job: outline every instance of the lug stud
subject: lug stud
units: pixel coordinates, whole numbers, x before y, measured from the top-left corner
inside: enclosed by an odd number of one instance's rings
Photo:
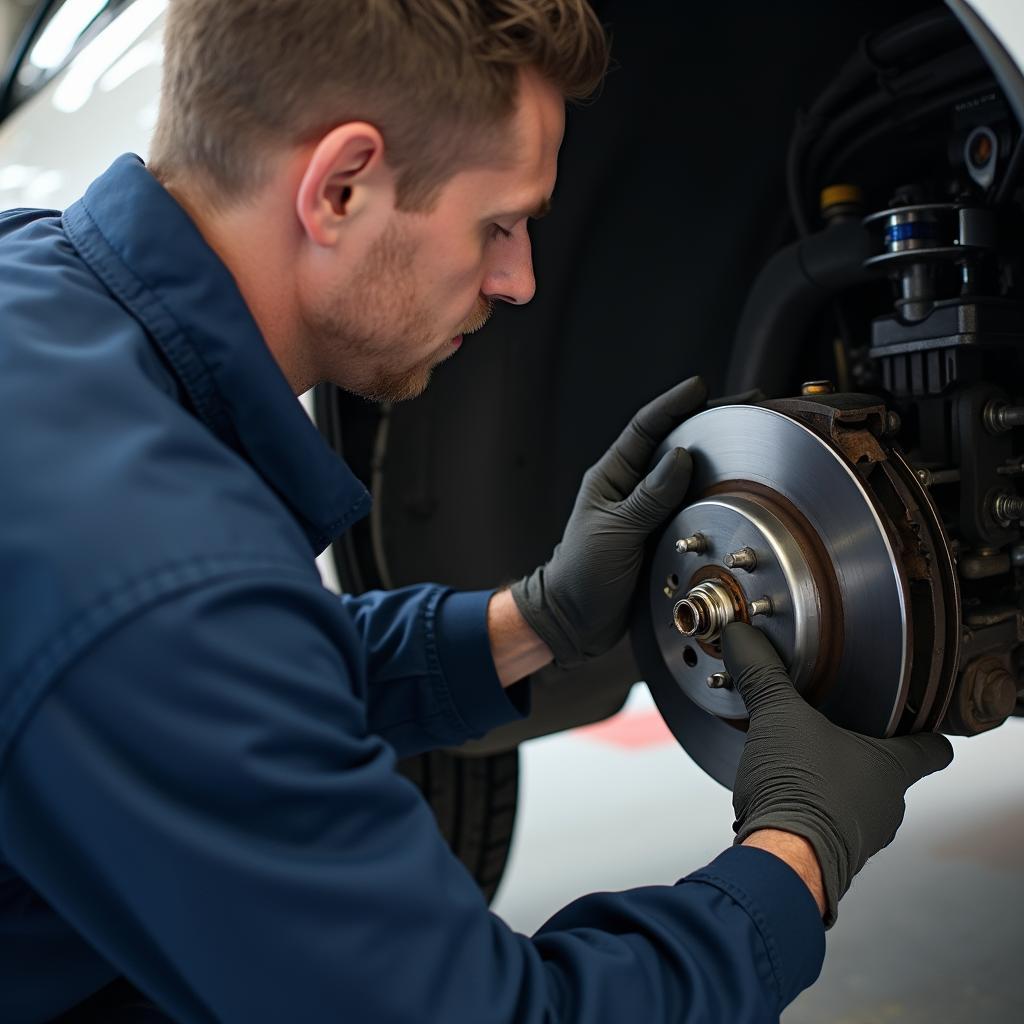
[[[755,551],[748,546],[746,546],[736,551],[727,554],[723,560],[727,568],[734,569],[742,569],[752,573],[757,565],[757,557]]]
[[[763,616],[770,617],[773,613],[774,609],[773,604],[770,598],[766,596],[752,602],[749,606],[748,612],[750,617]]]
[[[677,540],[675,546],[677,552],[681,554],[690,552],[700,554],[706,553],[707,547],[707,541],[703,534],[697,532],[691,536]]]
[[[717,672],[707,677],[706,682],[708,687],[714,689],[719,689],[723,688],[728,689],[733,689],[732,679],[727,672]]]

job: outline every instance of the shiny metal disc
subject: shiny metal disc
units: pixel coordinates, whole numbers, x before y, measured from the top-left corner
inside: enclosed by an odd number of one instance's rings
[[[672,608],[693,581],[714,572],[723,577],[737,595],[737,608],[764,595],[772,598],[773,614],[750,620],[769,635],[802,693],[834,722],[867,735],[890,736],[898,722],[908,686],[908,602],[905,579],[874,503],[854,468],[825,441],[802,424],[775,411],[753,406],[724,406],[701,413],[675,429],[655,456],[655,462],[669,447],[684,446],[695,460],[690,504],[676,515],[656,544],[648,563],[649,589],[639,600],[633,635],[638,660],[661,713],[681,745],[712,777],[731,787],[743,742],[746,714],[738,693],[707,685],[710,676],[725,669],[714,643],[694,643],[680,634],[673,623]],[[727,551],[750,546],[758,555],[755,571],[725,570],[721,563]],[[703,554],[676,552],[676,540],[700,532],[709,541]],[[795,522],[815,538],[817,558],[807,543],[792,540],[802,535]]]

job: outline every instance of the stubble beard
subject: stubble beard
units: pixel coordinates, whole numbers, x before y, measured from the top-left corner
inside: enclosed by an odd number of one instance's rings
[[[347,391],[375,402],[399,402],[421,395],[429,383],[433,368],[454,352],[426,328],[425,309],[429,308],[414,288],[415,245],[393,224],[372,246],[363,264],[351,280],[303,314],[312,351],[327,354],[328,367],[324,377]],[[483,298],[460,330],[466,334],[483,326],[492,312],[492,304]],[[410,365],[408,352],[429,352]]]

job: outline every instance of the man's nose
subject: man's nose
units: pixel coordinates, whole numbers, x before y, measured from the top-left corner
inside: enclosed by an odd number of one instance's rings
[[[534,297],[536,286],[532,258],[531,242],[525,226],[515,232],[512,238],[504,241],[493,258],[480,291],[486,298],[518,305],[526,304]]]

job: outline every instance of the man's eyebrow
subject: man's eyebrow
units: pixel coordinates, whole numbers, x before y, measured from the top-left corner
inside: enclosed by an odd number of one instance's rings
[[[509,210],[504,212],[492,214],[485,219],[489,220],[509,218],[513,218],[517,221],[524,218],[539,219],[550,213],[552,206],[552,202],[549,196],[540,200],[532,210]]]

